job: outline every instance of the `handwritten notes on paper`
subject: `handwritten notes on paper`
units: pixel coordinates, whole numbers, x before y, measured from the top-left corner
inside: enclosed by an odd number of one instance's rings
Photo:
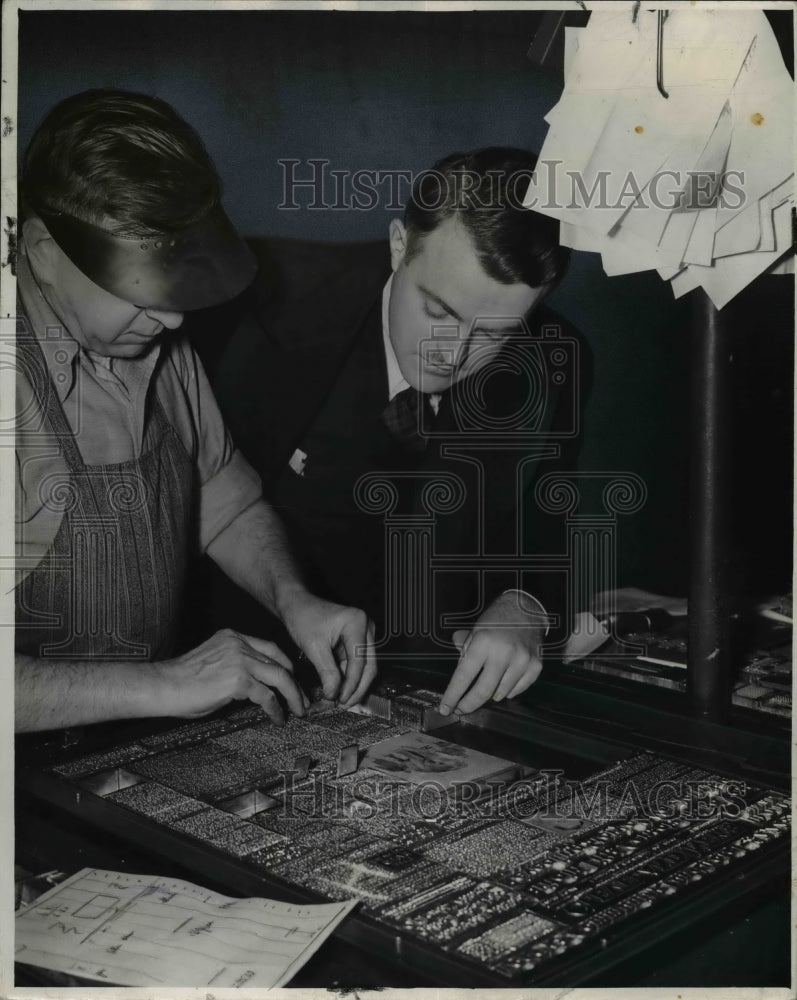
[[[587,27],[567,30],[565,40],[565,88],[559,101],[545,117],[550,127],[524,205],[560,220],[562,245],[600,253],[608,276],[654,269],[670,283],[676,297],[700,285],[719,309],[762,272],[793,272],[791,217],[794,204],[793,121],[793,84],[763,10],[674,6],[661,27],[661,75],[666,98],[657,85],[658,11],[638,7],[593,9]]]
[[[355,905],[357,900],[319,905],[297,905],[261,898],[230,898],[184,881],[86,868],[44,895],[16,916],[15,960],[111,985],[148,986],[280,987],[289,981]]]

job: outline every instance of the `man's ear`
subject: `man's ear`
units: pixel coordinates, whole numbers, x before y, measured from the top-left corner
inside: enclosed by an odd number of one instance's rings
[[[390,224],[390,249],[392,270],[396,272],[404,259],[407,251],[408,236],[406,228],[401,220],[397,219],[393,219]]]
[[[51,284],[54,279],[57,255],[61,252],[41,219],[36,216],[32,216],[23,223],[22,231],[26,254],[33,270],[39,282],[43,284]]]

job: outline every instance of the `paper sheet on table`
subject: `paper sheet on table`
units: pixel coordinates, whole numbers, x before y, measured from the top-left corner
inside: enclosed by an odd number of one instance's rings
[[[595,615],[606,615],[618,612],[631,612],[655,609],[661,609],[676,617],[686,616],[688,608],[687,598],[657,594],[637,587],[627,587],[597,592],[593,595],[590,604],[590,610]]]
[[[261,898],[234,899],[181,880],[155,876],[135,875],[85,868],[19,912],[16,918],[15,960],[111,985],[161,987],[280,987],[290,980],[358,901],[313,905],[297,905]]]

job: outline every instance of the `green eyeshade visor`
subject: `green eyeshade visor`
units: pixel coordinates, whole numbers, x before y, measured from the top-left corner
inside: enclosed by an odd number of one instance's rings
[[[235,297],[251,283],[257,267],[254,256],[219,205],[195,223],[176,232],[136,237],[118,235],[105,229],[63,213],[37,209],[51,236],[66,255],[91,281],[112,294],[135,305],[169,311],[182,312],[214,305]]]

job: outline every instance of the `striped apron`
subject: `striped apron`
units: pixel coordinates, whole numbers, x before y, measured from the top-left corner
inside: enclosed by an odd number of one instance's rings
[[[16,651],[44,659],[122,659],[159,660],[168,656],[174,642],[188,553],[194,470],[191,458],[155,396],[152,407],[153,445],[138,458],[110,465],[85,465],[36,339],[28,336],[18,339],[18,353],[46,421],[57,440],[68,470],[45,479],[43,502],[64,512],[57,535],[42,561],[16,588]]]

